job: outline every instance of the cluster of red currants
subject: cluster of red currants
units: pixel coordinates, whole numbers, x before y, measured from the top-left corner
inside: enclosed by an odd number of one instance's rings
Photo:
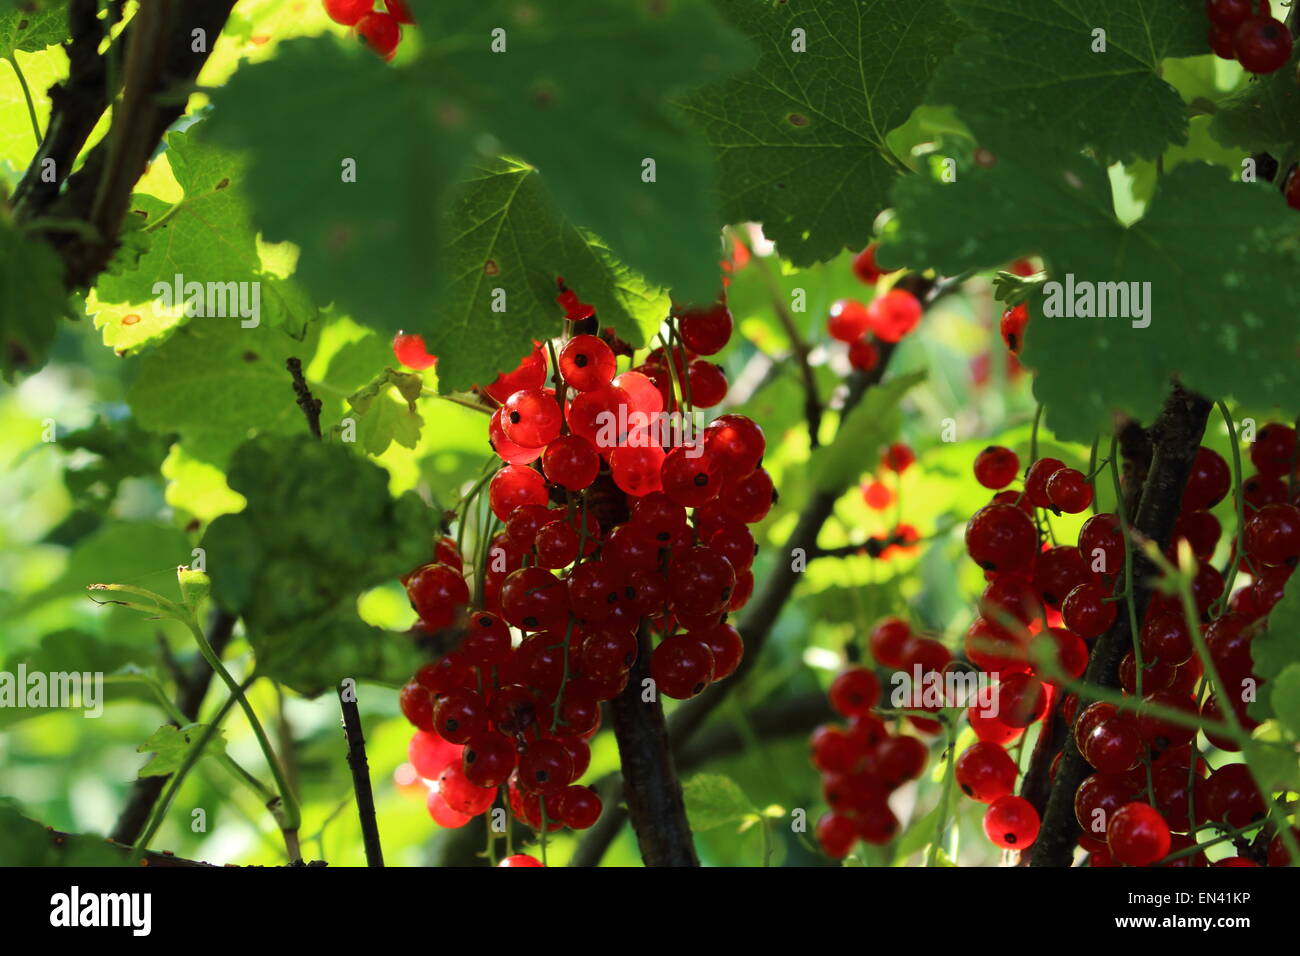
[[[843,724],[827,724],[816,729],[810,738],[812,763],[821,773],[823,795],[829,808],[816,823],[815,835],[823,851],[832,858],[844,859],[858,840],[880,846],[895,838],[900,824],[887,802],[891,792],[922,775],[927,759],[927,747],[919,738],[896,731],[892,734],[884,721],[871,711],[879,704],[881,685],[875,673],[864,666],[852,666],[838,674],[829,687],[830,706],[847,721]],[[876,664],[908,671],[919,665],[923,672],[943,670],[951,658],[941,643],[912,633],[908,623],[893,616],[878,623],[868,639]],[[931,733],[941,728],[935,721],[910,715],[908,719],[919,729]]]
[[[1257,74],[1271,73],[1280,68],[1289,60],[1292,50],[1292,37],[1286,24],[1272,16],[1269,0],[1206,0],[1206,12],[1209,19],[1209,43],[1214,54],[1224,59],[1237,59],[1245,70]]]
[[[456,649],[420,670],[401,692],[402,711],[417,728],[410,761],[431,786],[428,810],[442,826],[459,826],[492,806],[502,786],[515,817],[536,830],[590,827],[602,810],[597,793],[576,784],[590,761],[588,741],[600,726],[601,704],[621,693],[648,635],[661,634],[648,666],[658,693],[687,699],[734,672],[744,655],[741,635],[727,620],[752,594],[756,541],[747,526],[765,517],[776,495],[761,462],[766,443],[760,427],[742,415],[723,415],[695,434],[662,428],[665,408],[689,413],[699,392],[712,405],[726,395],[725,377],[715,398],[706,376],[689,384],[699,356],[718,352],[730,338],[733,320],[724,304],[670,316],[670,350],[656,349],[635,369],[618,374],[618,355],[632,352],[609,331],[598,332],[594,312],[559,280],[566,334],[557,352],[539,343],[514,369],[477,391],[494,409],[489,427],[490,444],[503,463],[485,485],[491,512],[505,526],[487,542],[479,605],[465,614],[471,598],[460,554],[448,538],[438,541],[433,562],[416,569],[404,582],[421,631],[462,633]],[[663,444],[685,433],[687,444]]]
[[[1038,459],[1027,471],[1022,492],[1005,490],[1020,471],[1015,453],[995,446],[980,453],[973,468],[978,482],[998,493],[967,525],[966,546],[989,580],[965,643],[967,659],[998,680],[995,717],[970,709],[969,722],[980,740],[957,759],[956,780],[965,794],[988,804],[985,832],[998,847],[1022,850],[1035,840],[1040,822],[1033,806],[1013,793],[1018,770],[1004,747],[1049,710],[1056,692],[1051,673],[1081,677],[1088,662],[1088,643],[1111,628],[1119,611],[1125,554],[1120,518],[1110,512],[1093,515],[1081,527],[1077,546],[1048,547],[1041,542],[1035,509],[1080,513],[1093,502],[1085,476],[1052,458]],[[1078,841],[1093,865],[1150,865],[1177,853],[1170,865],[1205,866],[1205,856],[1195,850],[1194,829],[1199,823],[1241,828],[1264,814],[1264,802],[1244,764],[1226,764],[1205,779],[1206,764],[1194,747],[1196,727],[1168,720],[1163,711],[1181,711],[1206,725],[1222,723],[1221,702],[1204,693],[1203,668],[1178,597],[1153,594],[1140,626],[1141,694],[1136,653],[1130,649],[1119,666],[1122,691],[1141,700],[1132,710],[1097,701],[1081,710],[1074,695],[1065,696],[1060,710],[1080,752],[1096,772],[1084,780],[1075,795],[1075,813],[1083,832]],[[1263,683],[1251,671],[1250,643],[1300,557],[1300,511],[1287,502],[1282,476],[1294,469],[1295,433],[1285,425],[1271,424],[1262,429],[1250,453],[1259,473],[1242,484],[1247,511],[1245,560],[1255,579],[1223,605],[1224,578],[1210,562],[1222,530],[1211,511],[1231,490],[1231,471],[1222,457],[1206,447],[1197,451],[1167,554],[1172,559],[1184,540],[1199,561],[1191,591],[1210,656],[1228,688],[1238,689]],[[1241,693],[1230,702],[1242,726],[1254,728]],[[1240,750],[1235,742],[1207,730],[1207,741],[1223,751]],[[1036,642],[1055,652],[1045,658],[1030,648]],[[1046,673],[1040,672],[1043,659],[1054,663]]]
[[[375,0],[323,0],[324,9],[329,17],[337,23],[353,28],[357,37],[385,60],[392,60],[401,39],[401,24],[414,25],[414,20],[405,0],[384,0],[385,11],[375,11]]]
[[[857,371],[871,371],[880,361],[878,342],[895,343],[914,330],[919,322],[923,311],[921,303],[909,291],[894,288],[878,296],[866,305],[855,299],[841,299],[834,303],[827,320],[827,332],[832,338],[847,344],[850,364]],[[884,273],[875,264],[876,244],[867,246],[854,260],[853,271],[862,282],[873,287]]]

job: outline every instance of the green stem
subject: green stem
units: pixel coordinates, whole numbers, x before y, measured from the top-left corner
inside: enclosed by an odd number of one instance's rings
[[[1224,576],[1224,588],[1212,611],[1215,616],[1219,615],[1229,599],[1245,548],[1244,542],[1245,508],[1242,480],[1242,467],[1240,451],[1234,423],[1224,402],[1220,399],[1217,404],[1228,430],[1233,459],[1234,489],[1237,516],[1236,545],[1230,564]]]
[[[935,838],[927,855],[926,867],[934,867],[938,861],[938,856],[942,849],[942,841],[948,824],[953,786],[955,778],[955,736],[951,722],[946,713],[940,715],[945,730],[946,746],[946,764],[938,812]]]
[[[13,53],[6,57],[10,63],[16,75],[24,97],[36,142],[38,151],[43,144],[43,137],[31,93],[24,74]]]

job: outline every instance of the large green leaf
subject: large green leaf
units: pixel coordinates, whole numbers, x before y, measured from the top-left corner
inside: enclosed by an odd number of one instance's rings
[[[148,753],[152,756],[138,772],[138,777],[166,776],[180,769],[205,732],[207,725],[191,723],[179,728],[172,724],[163,724],[135,749],[140,753]],[[218,729],[205,748],[210,755],[225,750],[225,732]]]
[[[410,674],[419,659],[414,647],[399,636],[365,625],[357,616],[356,599],[363,590],[394,579],[427,559],[429,540],[437,525],[436,515],[411,492],[395,500],[388,494],[388,473],[342,446],[305,437],[290,439],[265,437],[248,441],[233,454],[228,471],[229,487],[245,496],[248,504],[240,514],[220,516],[211,523],[203,539],[214,599],[242,616],[261,672],[307,695],[317,695],[347,677],[398,682]]]
[[[719,156],[724,212],[730,221],[761,220],[766,235],[777,242],[783,256],[800,266],[828,259],[847,247],[860,249],[870,237],[872,220],[887,203],[889,187],[899,167],[886,142],[887,133],[905,122],[919,101],[935,67],[963,30],[941,0],[795,0],[783,3],[758,3],[753,0],[716,0],[727,19],[750,36],[762,51],[754,70],[704,87],[682,100],[689,114],[703,127]]]
[[[1126,228],[1114,216],[1106,172],[1084,156],[1034,142],[1028,132],[1000,130],[984,139],[982,162],[965,164],[951,184],[920,176],[901,180],[894,191],[897,213],[878,257],[883,264],[936,268],[947,274],[996,267],[1026,253],[1043,255],[1052,280],[1097,283],[1149,283],[1147,326],[1137,317],[1088,318],[1043,316],[1043,296],[1032,300],[1022,360],[1035,371],[1034,392],[1046,406],[1048,426],[1061,439],[1085,442],[1110,427],[1110,414],[1120,410],[1146,423],[1153,420],[1175,374],[1190,388],[1213,397],[1232,396],[1251,405],[1289,404],[1300,391],[1300,363],[1276,360],[1279,355],[1295,356],[1300,328],[1293,319],[1300,306],[1300,288],[1275,280],[1296,270],[1300,222],[1276,192],[1261,184],[1232,183],[1224,170],[1201,163],[1182,163],[1161,179],[1144,217]]]
[[[26,238],[13,224],[4,209],[0,207],[0,371],[5,379],[11,381],[15,372],[32,372],[44,365],[65,308],[66,298],[62,277],[62,264],[49,246],[42,242]]]
[[[129,216],[136,256],[115,271],[102,275],[96,286],[95,303],[121,303],[129,307],[109,310],[96,321],[104,329],[105,343],[123,352],[157,337],[185,321],[185,286],[199,282],[205,291],[204,307],[218,306],[219,314],[299,331],[317,312],[295,284],[265,269],[243,186],[247,170],[238,156],[199,140],[193,131],[171,133],[166,139],[168,164],[184,195],[174,203],[146,194],[134,195]],[[169,289],[168,305],[159,302],[160,283]],[[206,302],[209,284],[223,295]],[[236,309],[242,305],[250,314],[257,305],[256,315],[245,316]],[[229,294],[240,287],[238,300]],[[209,321],[211,314],[195,320]],[[177,295],[177,276],[182,286]]]
[[[1183,57],[1207,53],[1206,21],[1202,5],[1184,0],[949,0],[952,9],[980,32],[959,42],[952,57],[938,69],[926,102],[953,105],[978,134],[991,122],[1001,124],[1011,120],[1063,145],[1092,147],[1108,162],[1157,157],[1168,144],[1186,142],[1186,108],[1176,90],[1160,78],[1161,61],[1167,57]]]
[[[435,326],[423,332],[429,351],[439,356],[439,390],[445,393],[489,382],[501,371],[513,369],[536,341],[553,337],[560,332],[562,312],[556,301],[558,275],[586,302],[594,306],[603,325],[615,328],[622,338],[641,346],[668,313],[669,301],[664,291],[653,287],[613,257],[599,239],[561,220],[535,168],[506,158],[477,166],[458,189],[449,219],[459,230],[446,252],[453,277]]]
[[[68,37],[68,14],[65,0],[57,0],[57,2],[35,2],[24,5],[30,9],[11,9],[0,7],[0,58],[11,58],[16,51],[36,52],[61,42]]]

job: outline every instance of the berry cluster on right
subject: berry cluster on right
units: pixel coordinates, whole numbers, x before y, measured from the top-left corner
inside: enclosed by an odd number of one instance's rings
[[[1209,43],[1215,55],[1228,60],[1237,60],[1245,70],[1257,74],[1268,74],[1280,68],[1290,59],[1292,48],[1292,37],[1286,24],[1272,16],[1269,0],[1206,0],[1206,10],[1209,21]]]

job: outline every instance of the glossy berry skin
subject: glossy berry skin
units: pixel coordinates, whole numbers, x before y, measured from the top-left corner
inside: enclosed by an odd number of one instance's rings
[[[574,775],[573,761],[567,749],[557,741],[544,739],[530,743],[526,751],[520,756],[518,780],[520,787],[529,792],[546,795],[560,792],[571,783]]]
[[[579,534],[566,521],[558,520],[544,525],[537,533],[535,540],[538,567],[554,570],[567,567],[577,558],[581,542]]]
[[[1048,508],[1052,507],[1052,503],[1047,491],[1047,483],[1054,474],[1065,467],[1064,463],[1057,459],[1048,457],[1039,459],[1030,466],[1025,479],[1025,496],[1035,507]]]
[[[608,344],[595,335],[584,334],[575,336],[567,341],[559,352],[558,362],[561,373],[568,385],[581,392],[591,391],[609,384],[616,373],[616,359]]]
[[[1093,491],[1082,472],[1072,468],[1061,468],[1050,476],[1046,484],[1047,496],[1052,507],[1064,513],[1073,514],[1081,513],[1092,503]]]
[[[709,547],[727,559],[737,574],[750,569],[759,549],[752,533],[743,523],[727,520],[707,538],[706,542]]]
[[[1063,545],[1048,549],[1040,555],[1034,569],[1033,582],[1043,600],[1051,607],[1058,608],[1074,587],[1092,581],[1091,576],[1077,548]]]
[[[851,367],[857,371],[870,372],[879,364],[880,356],[879,350],[871,339],[865,337],[849,344],[848,356]]]
[[[896,343],[916,328],[923,314],[922,305],[916,297],[905,290],[895,288],[876,298],[868,305],[867,310],[871,330],[877,339],[885,342]]]
[[[1038,835],[1040,824],[1038,813],[1028,801],[1013,795],[1003,795],[990,805],[983,818],[984,831],[989,840],[1001,848],[1022,851],[1031,845]]]
[[[454,829],[465,825],[473,819],[472,815],[464,813],[451,809],[439,789],[433,788],[428,791],[426,802],[426,807],[431,817],[438,826],[447,829]]]
[[[592,826],[599,817],[602,809],[602,802],[596,792],[589,787],[581,786],[569,786],[560,793],[556,801],[554,816],[567,827],[576,830],[586,829]]]
[[[722,512],[729,519],[746,524],[758,523],[766,516],[777,499],[774,483],[766,470],[760,467],[741,478],[728,478],[724,483],[719,499]]]
[[[1143,742],[1158,754],[1168,749],[1182,746],[1190,742],[1196,734],[1194,728],[1174,723],[1156,715],[1152,710],[1152,706],[1180,711],[1191,717],[1199,716],[1199,705],[1191,695],[1171,690],[1163,690],[1147,693],[1143,699],[1143,707],[1138,712],[1137,727]]]
[[[399,332],[395,336],[393,342],[393,350],[395,358],[404,366],[416,370],[423,370],[436,364],[437,357],[428,353],[422,336],[414,333]]]
[[[565,584],[549,571],[539,567],[527,567],[511,573],[502,585],[500,599],[502,616],[513,626],[529,631],[560,630],[566,625],[569,611],[568,593]]]
[[[1266,424],[1257,432],[1255,440],[1250,449],[1250,459],[1260,474],[1273,477],[1285,477],[1291,469],[1296,452],[1296,431],[1287,425],[1275,422]]]
[[[857,278],[865,284],[874,286],[883,273],[876,263],[875,259],[877,247],[877,243],[871,243],[856,256],[852,265],[853,272]]]
[[[1137,765],[1141,743],[1136,727],[1127,719],[1117,715],[1103,720],[1091,729],[1083,743],[1082,755],[1099,773],[1122,774]]]
[[[835,302],[831,307],[827,321],[827,330],[831,338],[850,344],[863,338],[870,331],[871,321],[866,306],[854,299],[842,299]]]
[[[955,778],[958,785],[966,795],[982,803],[991,803],[1001,797],[1014,792],[1018,769],[1003,747],[993,743],[979,742],[970,746],[958,757],[955,767]]]
[[[927,748],[917,737],[903,735],[888,737],[878,744],[875,754],[878,774],[891,788],[898,786],[909,780],[917,779],[923,772],[927,755]]]
[[[683,344],[692,352],[698,355],[712,355],[721,350],[727,343],[731,337],[733,325],[732,316],[725,304],[716,304],[703,309],[693,309],[685,312],[678,318],[678,327]]]
[[[448,742],[435,733],[422,730],[417,730],[408,744],[408,759],[419,775],[428,780],[435,780],[448,765],[461,759],[463,748]]]
[[[1029,320],[1028,308],[1026,304],[1022,303],[1004,311],[1000,320],[1000,333],[1003,340],[1009,350],[1013,355],[1018,354],[1023,344],[1025,330]]]
[[[516,868],[521,867],[544,867],[543,863],[530,855],[522,854],[516,854],[502,859],[497,865],[499,867]]]
[[[664,395],[648,375],[633,369],[618,376],[611,382],[614,387],[621,390],[627,395],[631,408],[648,416],[658,415],[664,408]]]
[[[518,366],[509,373],[502,373],[490,384],[483,389],[491,398],[500,403],[504,403],[514,392],[524,389],[541,389],[545,383],[547,371],[547,362],[544,350],[536,346],[532,351],[522,358]]]
[[[1047,705],[1047,694],[1043,683],[1037,678],[1025,673],[1014,673],[1003,676],[996,691],[997,712],[998,719],[1009,726],[1022,728],[1027,727],[1042,717]]]
[[[1119,574],[1123,570],[1124,550],[1122,530],[1118,516],[1110,513],[1099,513],[1086,521],[1080,531],[1078,541],[1078,550],[1090,572],[1111,576]]]
[[[1300,508],[1290,504],[1271,504],[1262,508],[1247,521],[1245,532],[1245,553],[1258,563],[1267,566],[1294,565],[1300,554]]]
[[[833,813],[825,813],[818,820],[815,827],[815,836],[825,855],[837,859],[841,859],[847,856],[858,838],[858,826],[851,817]]]
[[[389,60],[394,56],[401,37],[401,30],[399,22],[393,15],[383,12],[376,12],[368,14],[356,23],[355,30],[364,43],[384,59]]]
[[[487,705],[482,696],[474,691],[466,689],[455,689],[440,697],[434,709],[433,724],[435,732],[450,743],[464,744],[487,726]]]
[[[538,459],[543,453],[542,447],[527,448],[512,441],[506,436],[502,421],[505,408],[499,407],[493,411],[489,424],[489,443],[496,454],[507,464],[527,465]]]
[[[364,17],[372,12],[375,0],[324,0],[323,6],[326,13],[332,20],[345,26],[353,26]]]
[[[1264,801],[1246,765],[1238,763],[1223,766],[1213,772],[1205,782],[1203,808],[1197,807],[1206,821],[1225,822],[1231,827],[1242,827],[1263,816],[1265,809]]]
[[[476,786],[494,788],[505,782],[516,765],[516,750],[512,740],[494,731],[482,731],[469,738],[466,742],[462,756],[463,770],[467,779]]]
[[[493,512],[502,522],[507,521],[516,508],[530,504],[546,506],[549,500],[544,478],[536,471],[521,465],[507,465],[494,474],[489,484],[489,501]]]
[[[725,373],[720,365],[696,359],[690,363],[687,370],[689,395],[694,408],[710,408],[722,402],[728,391],[728,384]]]
[[[684,508],[696,508],[706,504],[718,496],[723,484],[723,476],[719,470],[717,460],[698,446],[691,447],[681,446],[672,449],[665,458],[661,467],[660,479],[663,491],[672,501]]]
[[[1031,518],[1020,509],[1010,505],[994,504],[983,507],[973,515],[966,528],[965,541],[967,552],[976,563],[986,570],[1001,572],[1015,571],[1027,568],[1033,560],[1038,548],[1038,534]]]
[[[403,714],[411,724],[420,730],[432,734],[434,730],[433,719],[433,701],[428,689],[416,680],[412,680],[403,686],[399,694],[399,705]]]
[[[585,439],[575,435],[561,435],[548,443],[541,457],[543,471],[547,480],[571,491],[581,491],[590,486],[597,476],[600,466],[600,458],[593,446]]]
[[[1107,845],[1113,858],[1122,863],[1144,867],[1165,857],[1170,852],[1171,840],[1169,827],[1156,809],[1146,803],[1132,802],[1122,807],[1112,815],[1107,830]]]
[[[415,571],[408,580],[406,590],[412,606],[428,626],[436,630],[452,625],[457,609],[469,601],[468,585],[461,573],[444,564],[428,564]]]
[[[524,389],[512,394],[503,407],[501,423],[507,438],[522,447],[531,448],[543,447],[559,435],[562,424],[562,415],[558,404],[553,395],[542,389]]]
[[[871,652],[876,663],[884,667],[897,668],[902,667],[902,649],[908,638],[912,636],[910,626],[900,618],[888,617],[878,623],[870,633],[868,641]]]
[[[1233,38],[1234,50],[1243,69],[1256,74],[1270,73],[1280,68],[1289,60],[1292,49],[1292,38],[1286,25],[1273,17],[1250,17],[1238,26]]]
[[[721,681],[732,674],[740,664],[744,654],[743,640],[738,630],[724,621],[706,630],[689,632],[689,636],[702,642],[710,649],[714,660],[713,682]]]
[[[989,446],[979,453],[974,462],[974,474],[976,479],[982,486],[996,491],[1008,486],[1018,475],[1020,466],[1019,459],[1015,452],[1003,446]]]
[[[1197,451],[1181,504],[1181,509],[1185,512],[1211,508],[1225,497],[1231,486],[1231,471],[1225,460],[1219,454],[1203,446]]]
[[[869,714],[879,701],[880,691],[880,684],[874,673],[863,667],[852,667],[840,673],[832,682],[827,693],[832,707],[843,716],[850,717]]]
[[[1075,586],[1067,595],[1061,606],[1062,618],[1067,628],[1079,637],[1090,640],[1106,632],[1114,622],[1117,615],[1117,602],[1107,602],[1108,592],[1099,585],[1089,582]]]
[[[666,493],[660,492],[641,497],[633,504],[631,518],[633,526],[652,538],[661,545],[667,546],[686,533],[687,527],[686,507],[675,501]]]
[[[660,693],[671,698],[683,700],[696,696],[705,689],[713,679],[715,666],[712,652],[705,643],[688,635],[678,635],[665,640],[651,653],[651,675]]]
[[[476,664],[488,666],[504,664],[511,655],[511,636],[507,626],[496,614],[486,611],[476,611],[469,616],[466,634],[462,641],[461,651],[467,659]]]
[[[706,452],[717,460],[722,471],[730,477],[741,478],[748,475],[758,468],[766,448],[765,438],[761,428],[747,416],[728,414],[715,419],[706,427],[705,438]]]

